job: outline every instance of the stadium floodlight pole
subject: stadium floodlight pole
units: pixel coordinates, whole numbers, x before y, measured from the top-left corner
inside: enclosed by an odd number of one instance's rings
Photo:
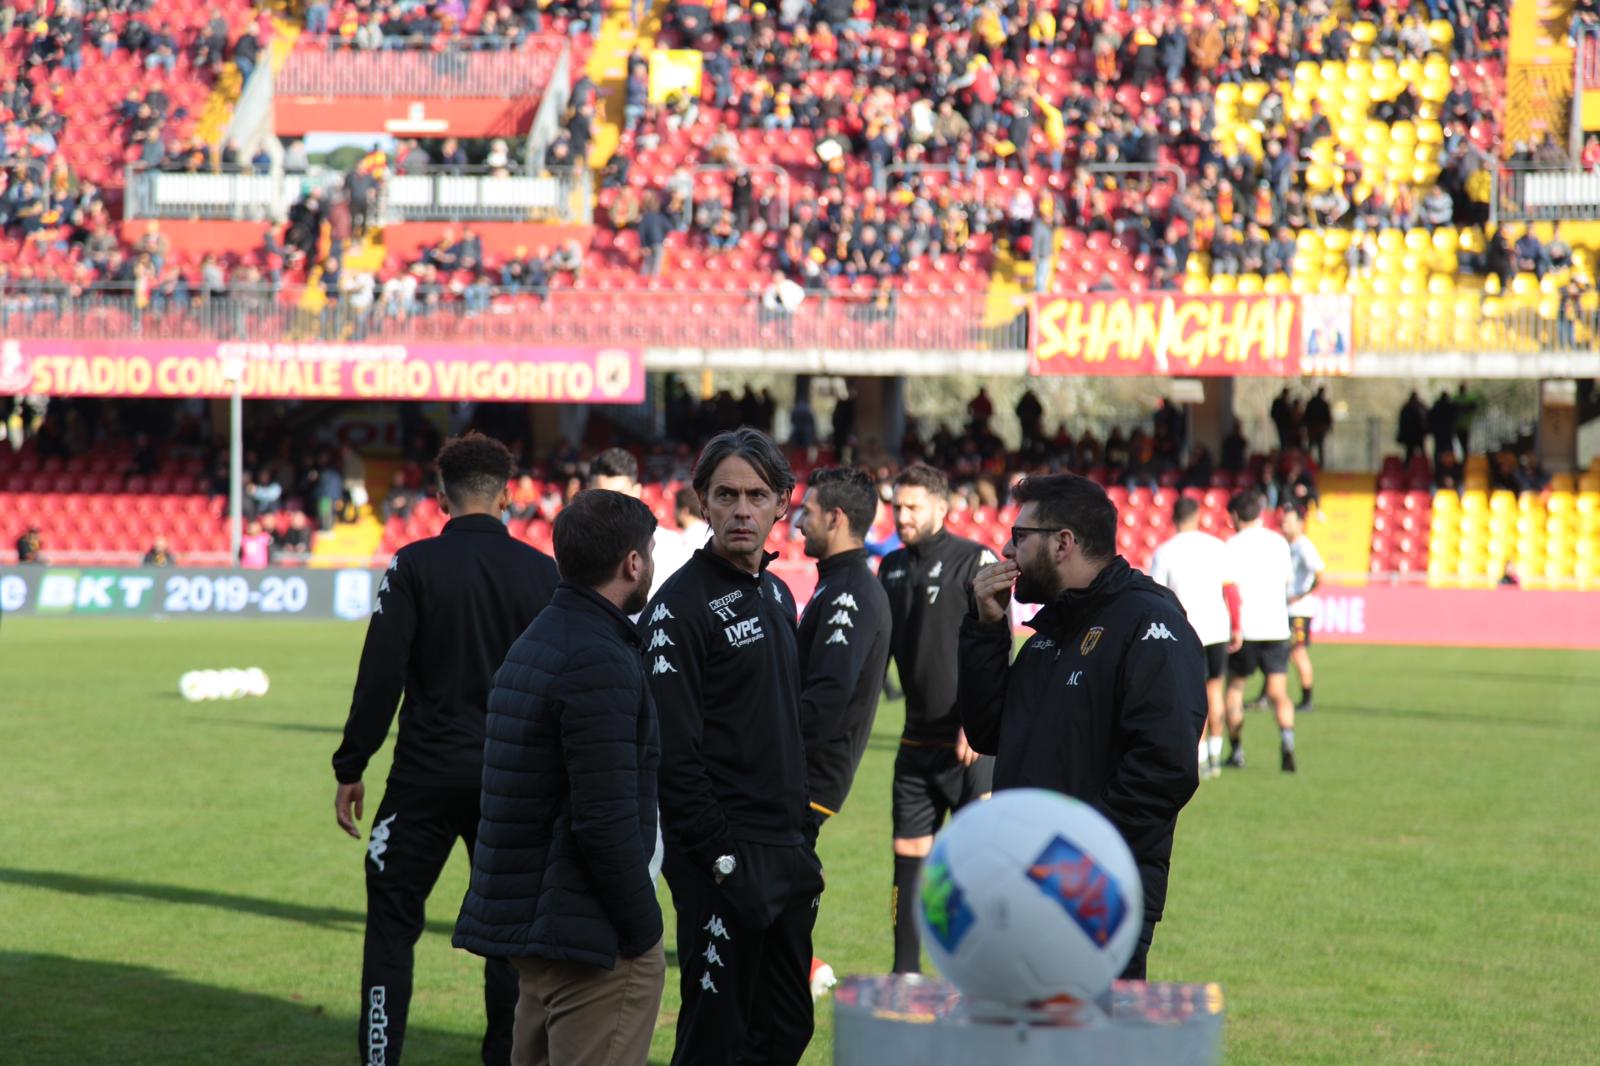
[[[224,379],[231,385],[230,412],[229,509],[230,548],[230,567],[239,567],[242,544],[242,384],[244,373],[244,359],[237,355],[222,358],[222,371]]]

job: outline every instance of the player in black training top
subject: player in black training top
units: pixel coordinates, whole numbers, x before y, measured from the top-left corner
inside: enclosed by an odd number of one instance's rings
[[[818,560],[818,583],[799,624],[798,642],[802,676],[801,711],[806,737],[810,806],[819,826],[841,809],[864,753],[876,715],[889,652],[891,625],[887,596],[868,565],[864,541],[876,514],[878,499],[872,478],[860,469],[833,467],[813,471],[798,522],[807,555]]]
[[[413,947],[423,929],[426,900],[458,837],[471,855],[478,826],[487,702],[494,675],[516,639],[548,603],[560,579],[553,559],[510,536],[499,516],[509,504],[510,454],[502,444],[474,432],[445,443],[436,460],[444,505],[452,516],[440,535],[400,548],[381,582],[362,655],[343,741],[332,759],[338,784],[334,808],[339,826],[359,840],[366,765],[384,742],[398,705],[400,725],[387,785],[369,836],[366,864],[367,910],[359,1045],[363,1066],[400,1063],[412,985]],[[489,959],[485,966],[487,1029],[481,1053],[486,1066],[509,1063],[518,983],[516,970],[504,959]]]
[[[892,803],[894,873],[891,913],[894,930],[894,972],[913,973],[920,971],[920,946],[912,906],[920,864],[930,851],[934,834],[949,814],[991,791],[994,760],[982,757],[968,745],[957,704],[957,651],[961,624],[972,605],[972,582],[977,571],[998,558],[984,546],[948,533],[943,527],[948,510],[948,483],[942,473],[921,463],[904,469],[895,479],[893,501],[896,528],[904,547],[884,557],[878,575],[888,596],[893,624],[892,647],[906,704],[906,722],[895,764]],[[1006,621],[996,624],[1010,633]]]
[[[713,537],[657,591],[642,615],[646,670],[659,713],[662,751],[658,803],[666,849],[663,869],[674,904],[682,1006],[677,1021],[673,1066],[717,1066],[751,1062],[790,1066],[800,1060],[813,1032],[813,1005],[808,982],[812,932],[824,883],[814,848],[800,707],[800,681],[794,596],[768,569],[767,536],[787,508],[795,479],[774,442],[754,429],[745,428],[716,435],[703,449],[691,477]]]

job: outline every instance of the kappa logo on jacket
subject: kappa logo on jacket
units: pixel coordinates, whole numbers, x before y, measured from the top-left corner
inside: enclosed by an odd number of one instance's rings
[[[743,591],[737,589],[708,603],[708,609],[723,621],[732,621],[736,616],[736,612],[733,606],[743,597]]]
[[[665,604],[658,604],[652,613],[648,624],[655,625],[665,620],[675,620],[675,616],[670,611]]]
[[[840,594],[833,599],[832,605],[837,606],[841,606],[853,611],[860,609],[852,594],[846,592]]]
[[[853,628],[853,622],[851,617],[847,612],[840,610],[827,620],[826,624],[845,627]]]
[[[1152,622],[1141,640],[1145,641],[1152,640],[1168,640],[1177,641],[1177,637],[1161,622]]]
[[[835,629],[831,636],[826,642],[827,645],[839,644],[844,645],[848,645],[848,637],[843,629]]]
[[[652,675],[660,675],[670,673],[676,674],[678,671],[663,655],[658,655],[653,664],[651,670]]]
[[[933,568],[928,572],[927,577],[930,579],[936,579],[942,576],[944,566],[942,560],[936,562]]]
[[[652,631],[651,637],[646,650],[657,650],[663,647],[672,646],[676,646],[670,637],[666,634],[664,630],[658,629]]]

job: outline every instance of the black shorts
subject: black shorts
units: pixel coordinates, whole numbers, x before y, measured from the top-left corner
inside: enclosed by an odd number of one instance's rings
[[[1312,642],[1311,617],[1290,617],[1291,629],[1291,647],[1296,649],[1310,646]]]
[[[1259,671],[1269,675],[1286,673],[1290,648],[1289,640],[1274,641],[1246,641],[1240,650],[1230,655],[1228,662],[1229,677],[1247,679]]]
[[[952,746],[917,746],[901,743],[895,762],[892,795],[892,822],[894,838],[919,838],[933,835],[950,813],[992,791],[994,759],[986,755],[969,767],[961,765]]]
[[[1204,646],[1207,668],[1207,680],[1211,681],[1223,678],[1227,670],[1228,658],[1227,643],[1219,643]]]

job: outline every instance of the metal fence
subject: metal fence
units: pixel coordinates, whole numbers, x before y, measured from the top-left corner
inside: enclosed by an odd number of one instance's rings
[[[328,301],[320,289],[237,287],[208,298],[134,294],[109,288],[81,293],[54,291],[7,292],[0,300],[0,331],[12,339],[325,341],[360,343],[444,342],[512,346],[573,345],[716,350],[947,351],[981,350],[1019,352],[1028,345],[1027,313],[997,326],[985,327],[985,296],[902,296],[883,305],[869,297],[809,295],[793,314],[766,307],[760,292],[614,291],[559,289],[544,293],[505,290],[484,284],[454,294],[445,290],[379,293],[371,303],[348,298]]]
[[[1498,219],[1504,221],[1525,221],[1583,219],[1600,219],[1600,172],[1560,169],[1555,170],[1512,168],[1502,168],[1497,177],[1497,197]]]
[[[384,221],[518,222],[551,221],[581,224],[592,223],[592,176],[586,168],[563,169],[537,178],[518,173],[495,175],[485,167],[439,168],[393,175],[383,185]],[[129,167],[126,173],[126,216],[132,218],[226,219],[245,220],[284,218],[289,208],[311,188],[327,189],[340,183],[342,174],[321,169],[311,174],[197,173],[153,171]]]
[[[797,349],[1027,352],[1029,345],[1029,301],[1019,300],[1014,315],[996,322],[985,293],[898,294],[883,303],[867,295],[810,294],[793,314],[765,307],[760,292],[717,290],[714,279],[702,290],[684,279],[619,290],[561,287],[539,291],[501,289],[486,278],[464,287],[415,287],[402,280],[379,289],[370,301],[326,298],[321,288],[232,288],[207,298],[187,290],[138,298],[125,289],[97,286],[88,291],[44,284],[0,290],[0,333],[16,339],[204,339],[394,341],[448,340],[519,345],[582,344],[727,350]],[[1519,355],[1591,356],[1600,346],[1600,309],[1593,300],[1548,302],[1545,307],[1500,308],[1491,298],[1478,306],[1464,299],[1447,308],[1421,301],[1399,302],[1357,297],[1354,312],[1356,356],[1467,355],[1484,352],[1511,359]]]
[[[592,221],[592,174],[585,168],[573,168],[538,176],[489,174],[482,168],[449,169],[431,168],[426,172],[393,175],[385,184],[386,221],[556,221],[586,224]]]
[[[479,48],[471,37],[444,49],[403,48],[372,51],[295,48],[277,77],[276,91],[279,96],[328,96],[438,98],[507,98],[537,94],[549,84],[568,45],[561,37],[534,37],[516,51]]]

